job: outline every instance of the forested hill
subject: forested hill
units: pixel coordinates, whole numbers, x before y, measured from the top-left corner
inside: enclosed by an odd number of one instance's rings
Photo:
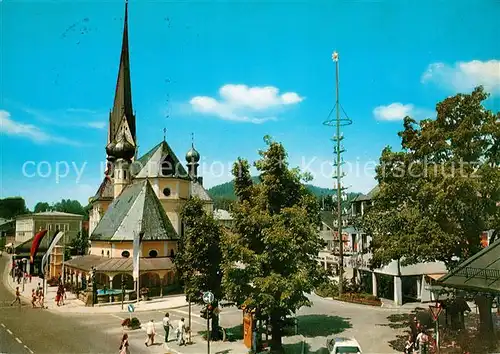
[[[228,209],[230,203],[236,199],[234,191],[234,187],[233,180],[213,187],[208,189],[208,193],[214,201],[216,208]],[[308,188],[320,201],[324,196],[326,203],[324,203],[326,208],[332,203],[331,198],[326,198],[329,196],[336,195],[337,191],[333,189],[320,187],[309,184],[306,184],[306,188]],[[361,193],[354,193],[348,193],[347,203],[354,198]],[[252,179],[254,183],[258,183],[259,181],[258,177],[254,176]]]

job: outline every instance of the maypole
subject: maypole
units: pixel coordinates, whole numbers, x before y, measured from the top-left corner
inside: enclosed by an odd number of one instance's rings
[[[339,57],[336,51],[332,54],[332,59],[335,63],[335,69],[336,75],[335,80],[336,86],[335,105],[329,115],[327,120],[322,124],[333,127],[336,127],[336,135],[333,136],[331,140],[335,143],[334,150],[336,157],[333,165],[337,168],[333,177],[336,181],[337,199],[337,229],[339,241],[339,297],[343,292],[343,275],[344,269],[343,264],[344,262],[342,230],[342,198],[343,192],[346,188],[342,184],[342,180],[345,175],[342,171],[341,167],[344,163],[341,155],[346,151],[343,147],[341,143],[344,137],[341,133],[341,127],[352,124],[352,120],[348,118],[339,101]],[[336,119],[330,119],[334,109],[336,109]],[[345,118],[341,118],[340,109],[344,112]]]

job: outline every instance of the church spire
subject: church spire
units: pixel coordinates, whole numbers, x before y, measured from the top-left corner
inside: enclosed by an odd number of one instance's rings
[[[124,24],[122,44],[119,68],[113,107],[110,117],[109,132],[109,138],[110,142],[116,140],[121,122],[125,115],[127,122],[134,144],[136,143],[136,132],[135,117],[133,112],[132,103],[129,54],[128,31],[128,0],[125,0],[125,9]]]

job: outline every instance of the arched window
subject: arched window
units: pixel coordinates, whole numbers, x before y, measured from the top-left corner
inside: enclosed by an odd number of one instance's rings
[[[111,256],[110,255],[110,251],[108,249],[107,253],[107,257]]]
[[[149,253],[149,257],[154,258],[158,256],[158,251],[156,250],[150,250]]]
[[[170,257],[174,257],[174,251],[172,248],[170,251]]]
[[[123,251],[121,254],[122,257],[126,258],[130,257],[130,252],[128,251]]]
[[[127,171],[125,170],[123,170],[123,179],[127,179]]]
[[[102,250],[101,253],[102,256],[104,256],[104,250]]]

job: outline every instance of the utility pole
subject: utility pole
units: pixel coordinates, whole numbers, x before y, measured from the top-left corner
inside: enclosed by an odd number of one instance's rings
[[[344,256],[342,232],[342,194],[345,189],[342,184],[342,179],[345,175],[342,171],[341,167],[344,163],[341,156],[345,151],[341,143],[343,136],[341,133],[341,127],[352,124],[352,121],[348,118],[340,104],[339,95],[339,57],[336,51],[332,54],[332,59],[335,63],[335,70],[336,76],[335,80],[336,84],[336,94],[335,99],[336,119],[331,118],[332,110],[327,120],[322,124],[336,128],[336,135],[331,139],[336,143],[334,149],[334,153],[336,156],[334,164],[336,168],[336,173],[334,177],[336,179],[337,201],[337,229],[339,241],[339,295],[342,295],[343,291],[343,287],[344,269],[343,265],[344,261]],[[341,107],[346,117],[342,119],[340,111]]]

